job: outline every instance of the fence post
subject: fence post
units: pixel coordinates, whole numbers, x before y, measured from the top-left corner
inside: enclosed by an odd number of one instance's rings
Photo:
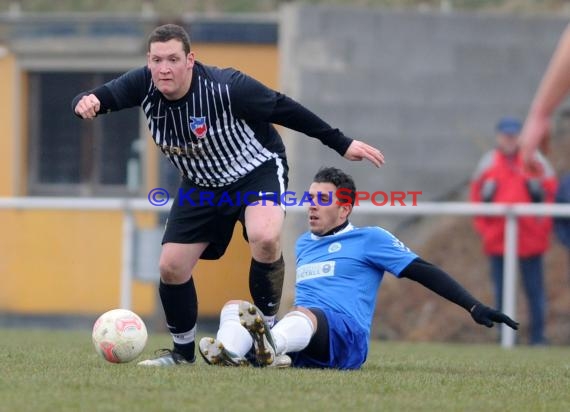
[[[503,273],[503,294],[502,298],[503,306],[502,310],[508,316],[514,319],[516,310],[516,281],[518,257],[518,229],[517,214],[509,207],[505,216],[504,262]],[[505,348],[512,348],[515,343],[515,331],[503,323],[501,326],[501,346]]]
[[[120,308],[131,310],[132,302],[132,275],[134,248],[133,242],[134,238],[135,222],[133,208],[128,204],[123,208],[122,247],[122,266],[120,280]]]

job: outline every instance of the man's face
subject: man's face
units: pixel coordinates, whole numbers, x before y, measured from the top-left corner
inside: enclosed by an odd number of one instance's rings
[[[151,43],[149,52],[147,54],[147,65],[151,72],[153,82],[161,93],[169,100],[177,100],[184,96],[188,91],[191,83],[192,71],[194,64],[194,56],[192,52],[186,55],[182,44],[179,40],[173,39],[166,42],[157,42]]]
[[[314,205],[310,205],[308,211],[308,218],[309,230],[314,234],[320,236],[325,234],[334,228],[342,224],[346,221],[349,214],[352,209],[352,205],[340,205],[336,195],[337,187],[331,183],[321,183],[313,182],[309,189],[309,195]]]
[[[517,152],[518,146],[518,135],[512,135],[501,133],[497,133],[497,145],[498,149],[508,156],[512,156]]]

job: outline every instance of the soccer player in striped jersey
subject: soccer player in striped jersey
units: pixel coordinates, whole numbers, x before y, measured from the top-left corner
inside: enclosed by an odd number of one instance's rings
[[[159,293],[173,342],[173,349],[164,351],[155,359],[143,361],[142,365],[163,366],[193,363],[195,358],[195,337],[197,313],[197,296],[191,272],[199,259],[218,259],[223,255],[230,241],[235,224],[238,220],[244,225],[244,235],[249,243],[252,256],[249,278],[249,286],[253,301],[271,324],[279,307],[284,274],[284,266],[280,241],[284,217],[284,207],[276,207],[270,202],[257,203],[264,198],[279,202],[287,187],[288,167],[283,143],[272,123],[278,124],[314,137],[349,160],[368,160],[378,167],[384,163],[383,153],[364,142],[351,139],[290,98],[265,86],[254,79],[234,69],[223,69],[202,64],[196,60],[186,31],[180,26],[168,24],[156,28],[148,38],[147,65],[129,71],[117,78],[92,90],[81,93],[72,100],[74,114],[84,119],[92,119],[99,115],[135,106],[142,108],[155,144],[181,173],[182,182],[168,219],[162,244]],[[245,202],[239,196],[244,193],[249,194]]]
[[[295,306],[272,328],[263,321],[262,313],[253,305],[244,301],[229,301],[222,310],[217,338],[203,338],[199,344],[200,353],[208,364],[238,366],[246,364],[246,355],[253,346],[259,364],[263,366],[282,367],[290,366],[322,368],[359,369],[366,359],[377,293],[386,270],[397,277],[411,279],[465,309],[477,323],[490,327],[497,323],[504,323],[514,329],[518,329],[518,323],[502,313],[486,306],[476,299],[456,281],[442,270],[415,254],[391,233],[379,227],[355,227],[348,220],[353,208],[356,189],[351,177],[337,168],[324,168],[317,173],[308,191],[312,202],[308,209],[309,231],[298,239],[296,247],[297,266]],[[351,193],[351,202],[342,201],[336,195],[340,188],[344,193]]]

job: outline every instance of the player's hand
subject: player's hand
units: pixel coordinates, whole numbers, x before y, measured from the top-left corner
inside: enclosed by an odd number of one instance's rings
[[[361,141],[353,140],[349,147],[344,155],[345,158],[352,161],[360,161],[366,159],[373,163],[377,167],[379,167],[385,163],[384,156],[381,151]]]
[[[531,113],[527,118],[520,136],[519,135],[520,151],[520,155],[525,171],[530,174],[535,174],[539,165],[538,161],[536,159],[536,152],[542,140],[548,136],[550,131],[549,119],[546,117]]]
[[[515,330],[518,330],[519,323],[515,321],[503,313],[479,303],[472,308],[470,312],[473,319],[478,323],[488,327],[493,327],[495,323],[503,323]]]
[[[100,109],[100,102],[98,98],[93,94],[88,94],[90,95],[83,96],[79,101],[74,109],[75,113],[82,117],[84,119],[92,119],[96,117],[98,112]]]

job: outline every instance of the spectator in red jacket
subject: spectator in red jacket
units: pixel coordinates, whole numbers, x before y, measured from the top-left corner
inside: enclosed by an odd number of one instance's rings
[[[471,201],[478,202],[513,203],[528,203],[553,202],[557,186],[557,181],[553,168],[539,151],[535,154],[538,167],[531,175],[523,169],[522,160],[518,155],[519,147],[518,137],[522,128],[522,122],[517,118],[506,117],[499,120],[496,127],[496,148],[485,154],[481,159],[471,181],[470,196]],[[552,228],[552,218],[541,216],[523,216],[518,219],[518,258],[525,293],[528,301],[530,324],[530,333],[529,344],[534,345],[542,345],[547,343],[544,333],[546,306],[546,299],[543,275],[543,255],[549,247],[549,239]],[[491,275],[494,285],[497,309],[502,310],[503,280],[504,233],[505,221],[504,217],[486,216],[477,216],[474,220],[475,229],[482,238],[484,253],[489,256]]]

